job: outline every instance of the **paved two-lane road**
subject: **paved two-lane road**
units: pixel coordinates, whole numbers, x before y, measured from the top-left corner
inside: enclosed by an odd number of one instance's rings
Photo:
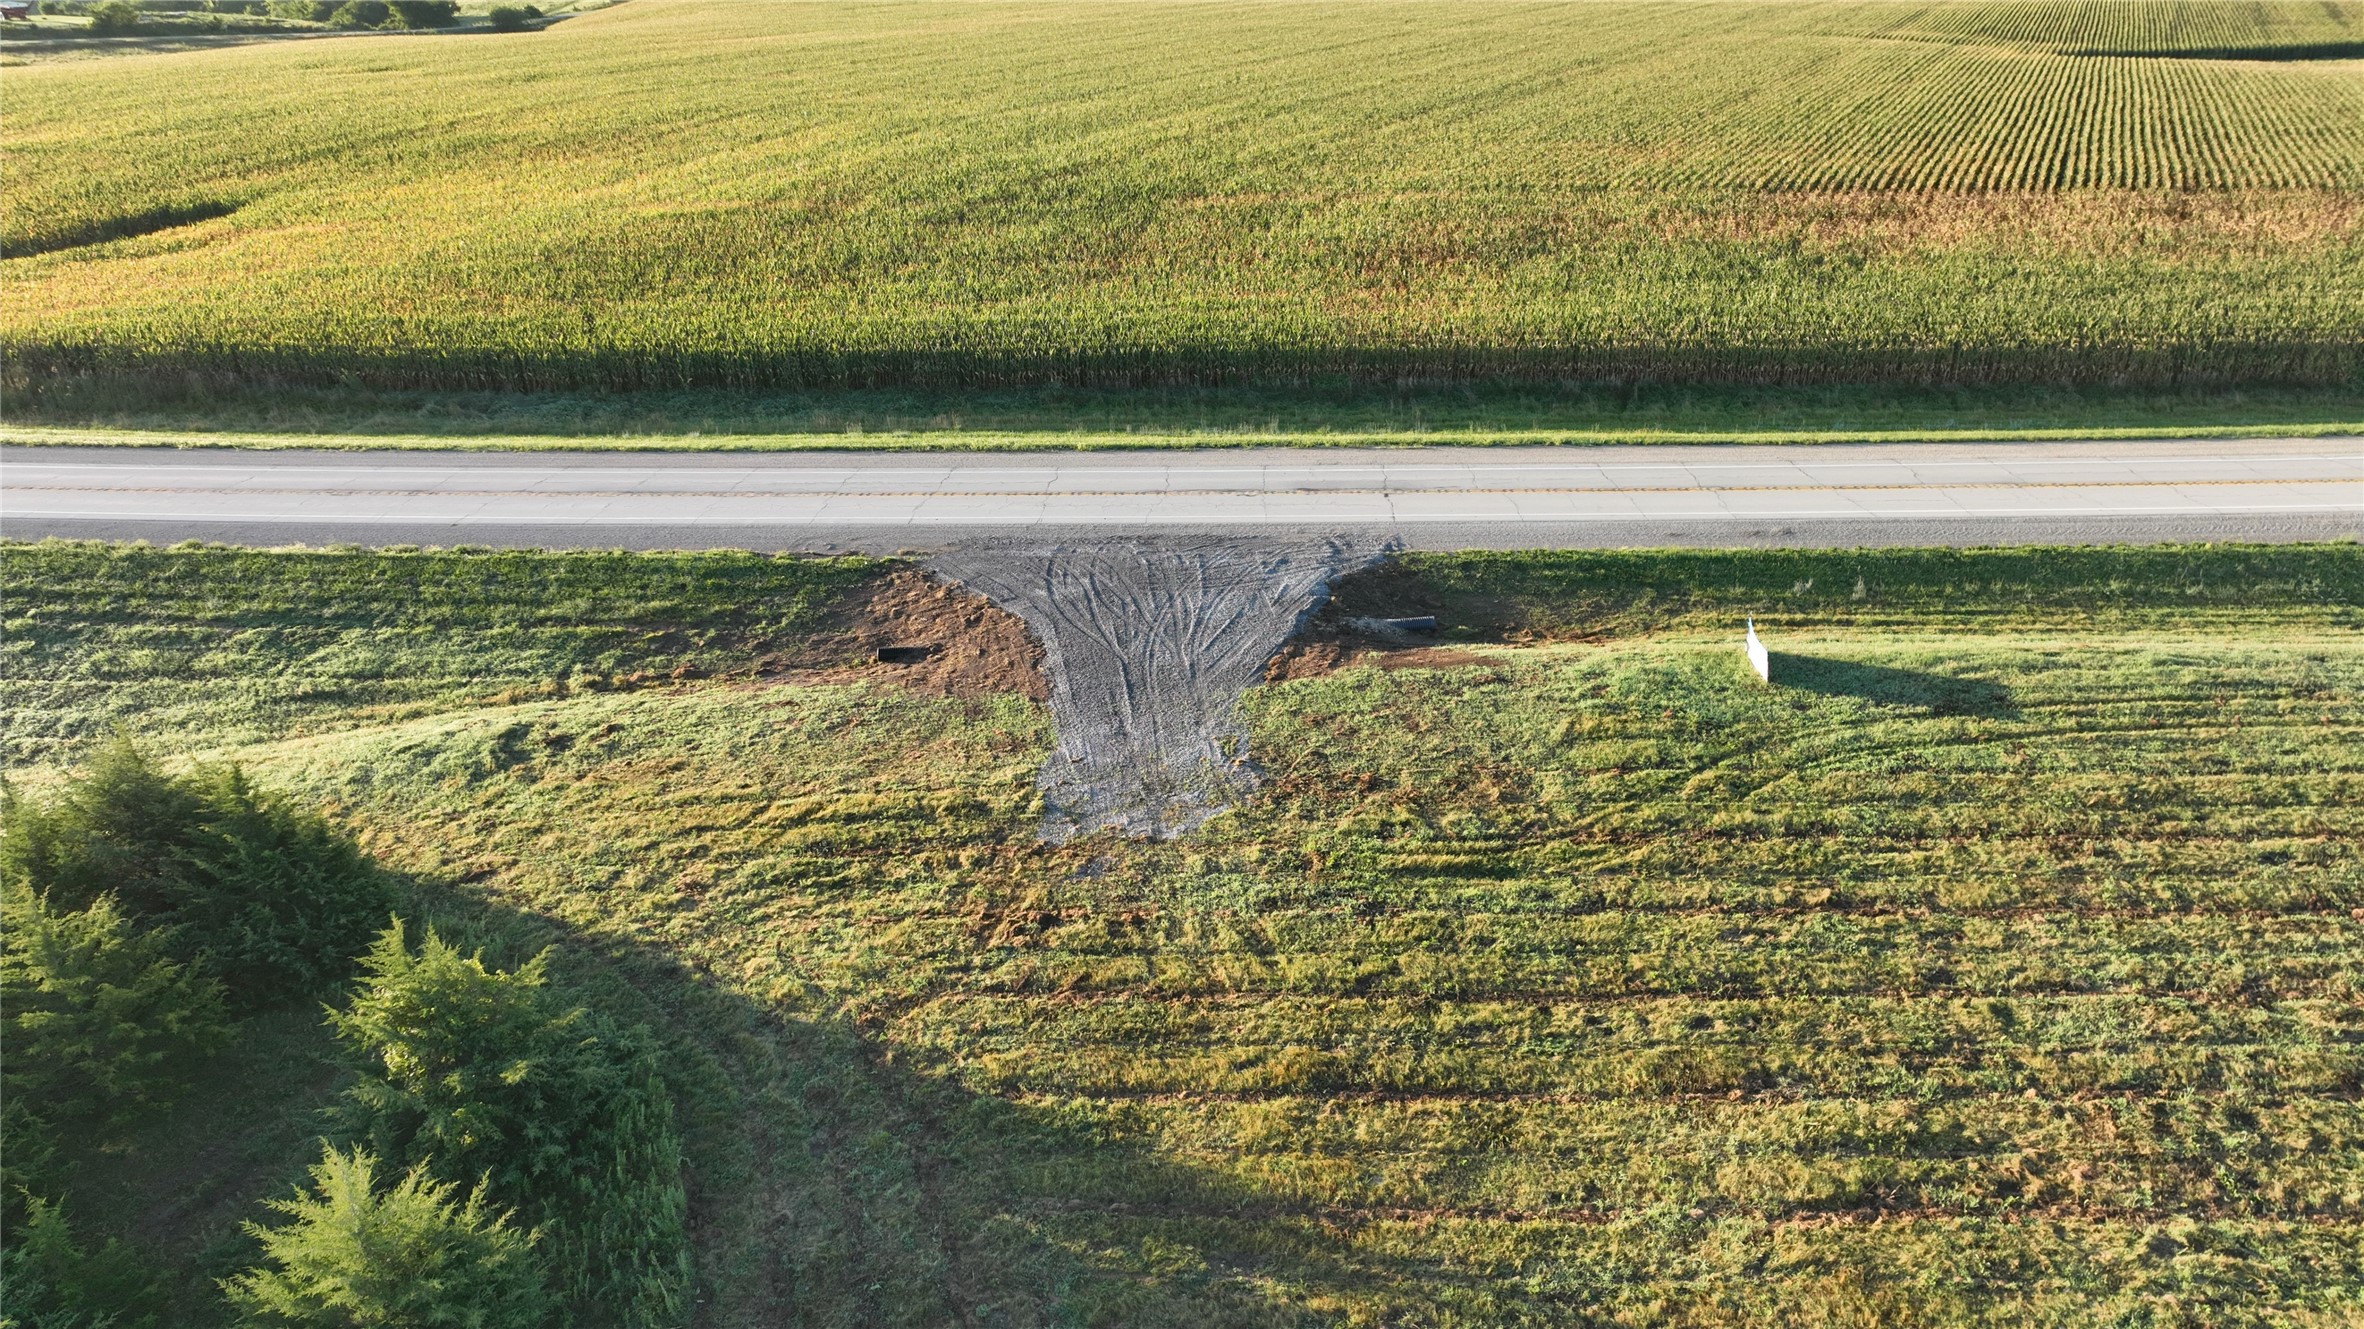
[[[2364,534],[2364,439],[1696,447],[1301,449],[1045,453],[647,453],[262,452],[222,449],[0,448],[0,535],[237,542],[739,548],[830,551],[937,548],[978,534],[1107,535],[1162,529],[1371,533],[1417,547],[1940,544],[2215,539],[2323,539]]]

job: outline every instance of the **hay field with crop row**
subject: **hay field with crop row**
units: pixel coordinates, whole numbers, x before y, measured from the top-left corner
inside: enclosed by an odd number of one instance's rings
[[[509,962],[557,937],[564,970],[665,1031],[690,1168],[703,1323],[849,1325],[2334,1325],[2364,1282],[2361,912],[2364,908],[2364,552],[2355,547],[1426,555],[1345,594],[1352,612],[1410,605],[1443,613],[1452,651],[1268,685],[1247,700],[1268,789],[1183,843],[1033,842],[1046,714],[1015,694],[939,699],[882,683],[753,674],[763,650],[884,567],[717,556],[304,553],[50,545],[0,548],[10,607],[8,766],[33,784],[121,722],[173,750],[226,753],[357,831],[378,857],[436,892],[457,935],[510,937]],[[200,1100],[76,1184],[91,1216],[195,1269],[240,1258],[231,1224],[282,1182],[252,1159],[274,1147],[296,1171],[322,1084],[282,1071],[235,1105]],[[1732,641],[1740,613],[1766,627],[1785,686],[1758,686]],[[268,1052],[300,1069],[320,1038],[292,1019]]]
[[[843,3],[636,0],[532,34],[356,37],[9,69],[0,330],[18,412],[92,374],[142,386],[362,384],[384,389],[992,387],[1619,380],[2354,388],[2364,333],[2364,9],[2356,0],[1647,0],[1463,0]]]

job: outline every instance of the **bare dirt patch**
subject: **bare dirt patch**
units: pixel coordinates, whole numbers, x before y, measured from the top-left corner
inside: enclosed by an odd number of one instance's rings
[[[891,571],[845,601],[810,639],[765,657],[759,676],[776,681],[884,683],[938,696],[966,698],[1013,692],[1042,703],[1049,698],[1043,651],[1022,620],[978,595],[910,568]],[[904,662],[890,663],[879,659],[882,650]]]

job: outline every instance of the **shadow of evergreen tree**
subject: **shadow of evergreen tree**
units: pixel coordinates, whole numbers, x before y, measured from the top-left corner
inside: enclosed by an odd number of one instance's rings
[[[973,1092],[848,1021],[788,1019],[654,948],[592,937],[461,888],[410,880],[422,919],[505,967],[554,945],[554,976],[587,1005],[651,1026],[665,1046],[685,1146],[698,1281],[693,1325],[936,1326],[1006,1329],[1053,1325],[1282,1327],[1333,1323],[1321,1310],[1277,1301],[1264,1289],[1284,1285],[1316,1300],[1360,1286],[1400,1282],[1407,1272],[1357,1266],[1321,1214],[1293,1206],[1210,1170],[1187,1166],[1112,1134],[1081,1105],[1071,1113]]]

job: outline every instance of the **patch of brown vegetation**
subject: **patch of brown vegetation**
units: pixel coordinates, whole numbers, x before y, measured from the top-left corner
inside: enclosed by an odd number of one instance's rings
[[[1535,604],[1438,586],[1422,576],[1417,562],[1390,558],[1342,578],[1332,589],[1332,598],[1267,665],[1267,681],[1314,677],[1357,666],[1387,669],[1459,669],[1500,663],[1474,648],[1571,642],[1606,643],[1615,634],[1608,623],[1581,611],[1570,617],[1538,613]],[[1437,633],[1391,632],[1379,627],[1380,620],[1435,617]]]
[[[1470,651],[1435,646],[1407,646],[1400,642],[1343,633],[1335,637],[1294,640],[1282,649],[1267,667],[1266,680],[1273,682],[1322,676],[1349,667],[1374,667],[1386,670],[1415,669],[1450,669],[1490,663],[1485,656]]]
[[[1502,641],[1492,614],[1479,613],[1483,621],[1472,621],[1471,605],[1450,603],[1403,564],[1387,560],[1341,579],[1333,589],[1331,599],[1267,665],[1267,682],[1322,676],[1352,666],[1386,669],[1452,669],[1491,663],[1485,656],[1456,645],[1441,645],[1426,634],[1394,634],[1371,629],[1371,620],[1435,615],[1439,628],[1460,641]]]
[[[931,695],[964,698],[1014,692],[1039,702],[1049,699],[1041,648],[1020,619],[970,592],[942,583],[916,568],[901,568],[883,575],[835,609],[821,630],[799,645],[766,657],[759,675],[765,679],[816,682],[870,681],[905,687]],[[921,648],[927,653],[913,663],[889,664],[876,659],[881,648]]]
[[[2111,258],[2181,247],[2212,253],[2262,253],[2281,248],[2343,243],[2364,221],[2364,201],[2346,192],[2314,189],[2251,190],[2209,192],[2126,190],[1952,192],[1868,190],[1721,197],[1709,204],[1671,200],[1638,220],[1604,219],[1608,226],[1641,225],[1668,241],[1796,239],[1823,249],[1859,248],[1882,255],[1996,245]]]
[[[1473,625],[1470,620],[1472,605],[1451,602],[1406,562],[1390,556],[1339,579],[1332,588],[1330,599],[1307,627],[1326,621],[1342,622],[1349,618],[1386,618],[1437,615],[1440,628],[1465,628]]]

